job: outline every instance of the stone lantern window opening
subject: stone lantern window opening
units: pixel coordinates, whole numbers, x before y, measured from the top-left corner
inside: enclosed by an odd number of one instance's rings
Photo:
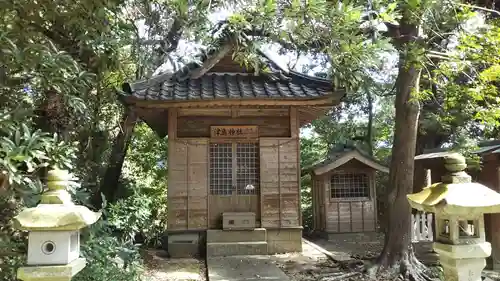
[[[53,254],[56,250],[56,244],[52,241],[45,241],[42,245],[41,247],[42,251],[45,255],[49,255]]]
[[[448,238],[450,237],[450,220],[446,219],[444,220],[443,220],[441,224],[440,235],[441,236]]]
[[[476,221],[472,220],[460,220],[458,221],[459,233],[459,238],[479,238],[479,233],[480,232],[476,231],[478,223]]]

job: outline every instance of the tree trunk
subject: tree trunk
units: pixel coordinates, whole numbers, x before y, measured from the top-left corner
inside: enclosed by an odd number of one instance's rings
[[[118,184],[127,150],[137,121],[137,116],[135,112],[127,106],[120,122],[120,131],[114,141],[110,157],[108,166],[106,170],[98,192],[94,195],[93,202],[95,207],[98,207],[102,205],[102,200],[101,193],[107,201],[113,202],[118,188]]]
[[[418,82],[420,75],[420,71],[414,66],[410,66],[407,70],[403,69],[405,60],[404,55],[400,57],[401,62],[400,73],[398,77],[397,94],[395,103],[396,109],[395,132],[390,169],[389,182],[390,190],[388,193],[388,231],[386,235],[384,249],[379,259],[381,265],[390,267],[397,264],[407,255],[411,247],[410,228],[410,213],[411,209],[405,196],[413,191],[413,180],[416,134],[419,111],[418,101],[412,99],[411,94],[413,90],[418,90]]]
[[[417,130],[420,106],[413,93],[418,92],[421,70],[410,50],[415,43],[418,35],[418,26],[409,21],[409,12],[405,12],[400,22],[399,32],[400,36],[396,38],[399,49],[399,71],[396,83],[395,109],[396,113],[394,138],[390,168],[388,197],[387,204],[388,209],[387,228],[383,250],[377,261],[378,274],[387,273],[400,274],[407,279],[420,280],[425,279],[422,272],[425,267],[416,259],[413,251],[410,232],[411,226],[411,208],[407,200],[406,195],[413,192],[414,160],[416,145]]]
[[[372,156],[373,156],[373,114],[374,116],[373,109],[373,97],[370,90],[368,88],[364,91],[366,91],[368,103],[368,122],[366,136],[366,140],[368,149],[368,153]]]

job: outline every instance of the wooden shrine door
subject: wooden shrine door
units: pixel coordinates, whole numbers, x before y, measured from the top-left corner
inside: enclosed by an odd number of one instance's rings
[[[210,144],[209,155],[210,162],[209,181],[210,185],[209,200],[209,228],[214,229],[222,228],[222,212],[254,212],[256,215],[256,226],[260,227],[260,170],[259,145],[257,141],[251,142],[232,141],[230,142],[215,142]]]

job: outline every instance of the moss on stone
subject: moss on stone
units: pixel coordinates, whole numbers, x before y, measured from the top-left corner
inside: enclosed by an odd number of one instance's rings
[[[14,226],[20,230],[39,231],[48,231],[73,230],[77,230],[95,223],[101,215],[101,212],[94,213],[84,206],[73,205],[73,206],[54,204],[42,204],[34,208],[24,209],[19,215],[14,218]]]

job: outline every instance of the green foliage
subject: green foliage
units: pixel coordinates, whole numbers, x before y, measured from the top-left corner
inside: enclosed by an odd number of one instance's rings
[[[17,214],[20,208],[19,204],[12,198],[3,194],[0,187],[0,281],[8,281],[15,280],[16,269],[24,262],[26,250],[25,242],[25,238],[23,234],[13,229],[11,218]]]
[[[29,123],[25,115],[18,110],[12,113],[3,108],[0,113],[0,235],[0,281],[15,280],[16,268],[24,263],[26,251],[25,245],[26,241],[25,233],[13,229],[12,218],[24,207],[35,206],[43,189],[38,174],[41,169],[50,166],[57,166],[66,169],[75,158],[74,149],[66,143],[58,140],[57,136],[51,136],[38,130],[34,131],[28,127]]]
[[[33,131],[28,127],[27,123],[26,114],[22,114],[18,111],[14,114],[4,109],[0,114],[0,155],[2,158],[0,161],[0,169],[4,175],[8,176],[9,185],[14,195],[20,195],[21,193],[28,192],[28,196],[41,193],[42,189],[39,179],[35,177],[37,172],[43,168],[57,166],[61,168],[71,168],[71,163],[75,157],[75,149],[71,146],[61,141],[59,141],[57,135],[52,136],[39,130]]]
[[[109,206],[107,219],[111,228],[113,228],[120,238],[120,240],[126,243],[134,243],[140,235],[144,240],[145,244],[152,246],[158,246],[166,228],[166,208],[167,204],[166,199],[166,193],[164,189],[139,189],[125,199],[121,199]]]
[[[453,50],[449,50],[450,58],[441,61],[428,76],[432,77],[431,82],[431,93],[427,104],[435,104],[424,111],[425,120],[423,120],[421,128],[425,134],[443,135],[443,143],[447,142],[457,147],[472,146],[477,144],[476,138],[492,137],[498,138],[500,114],[498,92],[498,65],[500,65],[500,56],[498,52],[500,42],[498,22],[491,22],[490,25],[479,27],[475,33],[464,30],[458,34],[458,46]]]
[[[301,138],[300,142],[301,156],[300,158],[301,162],[301,167],[304,168],[310,167],[320,161],[325,157],[327,147],[326,144],[316,137],[311,136]],[[303,174],[301,178],[301,198],[302,220],[302,224],[305,230],[313,230],[313,223],[312,198],[311,189],[312,185],[311,178],[310,174]]]
[[[136,125],[127,154],[125,161],[125,166],[123,171],[124,177],[135,182],[140,188],[160,188],[165,189],[166,185],[167,171],[166,167],[168,146],[167,147],[168,142],[167,138],[161,138],[150,128],[144,123]]]
[[[76,281],[94,281],[105,280],[130,281],[141,280],[142,266],[142,261],[137,247],[131,243],[118,239],[111,234],[111,230],[105,221],[100,221],[83,234],[82,245],[82,256],[86,258],[89,262],[85,268],[77,275],[72,279]]]
[[[167,194],[167,172],[166,165],[167,161],[168,141],[166,138],[161,138],[144,123],[136,125],[134,132],[126,157],[122,173],[124,188],[130,194],[125,194],[125,198],[121,199],[110,207],[110,222],[120,231],[122,238],[126,241],[132,241],[136,238],[140,237],[147,245],[158,246],[162,235],[166,227],[167,209],[166,192]]]
[[[380,39],[375,42],[371,40],[370,33],[359,32],[365,27],[372,29],[371,22],[364,17],[365,2],[352,1],[347,2],[329,1],[321,1],[307,2],[293,1],[289,3],[285,3],[278,1],[260,1],[259,5],[249,8],[237,16],[233,16],[229,22],[232,28],[244,33],[254,35],[263,42],[279,43],[285,53],[307,54],[315,56],[321,65],[326,66],[329,75],[336,87],[346,89],[350,92],[354,92],[361,86],[368,75],[367,70],[373,67],[377,67],[380,62],[379,52],[386,50],[389,46],[388,41]]]

